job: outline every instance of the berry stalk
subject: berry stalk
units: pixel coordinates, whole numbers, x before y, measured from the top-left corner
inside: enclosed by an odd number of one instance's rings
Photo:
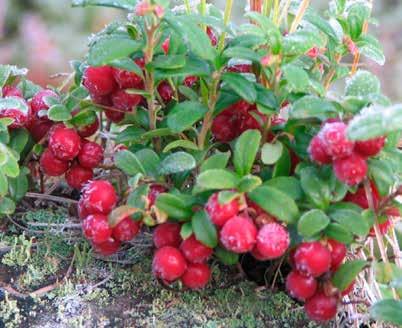
[[[224,26],[226,27],[228,24],[230,20],[233,4],[233,0],[227,0],[226,3],[224,14]],[[221,51],[223,50],[225,43],[226,32],[224,31],[223,31],[220,36],[219,41],[218,50]]]
[[[303,17],[306,11],[309,6],[310,2],[310,0],[303,0],[300,5],[297,12],[296,16],[292,23],[291,27],[289,31],[291,33],[295,32]]]

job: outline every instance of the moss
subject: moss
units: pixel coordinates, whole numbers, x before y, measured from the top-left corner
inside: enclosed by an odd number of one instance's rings
[[[0,302],[0,325],[2,322],[5,326],[10,328],[15,327],[19,327],[21,322],[22,322],[22,318],[19,307],[18,306],[17,301],[9,299],[9,297],[6,292],[4,300]]]

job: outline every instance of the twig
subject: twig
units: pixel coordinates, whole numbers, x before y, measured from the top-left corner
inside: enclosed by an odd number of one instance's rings
[[[48,200],[58,202],[65,203],[69,203],[74,204],[78,203],[78,201],[71,199],[63,197],[57,196],[48,195],[39,193],[28,192],[25,196],[29,198],[33,198],[40,199]]]
[[[302,0],[302,1],[298,9],[295,17],[292,23],[289,33],[291,33],[295,32],[303,17],[310,3],[310,0]]]

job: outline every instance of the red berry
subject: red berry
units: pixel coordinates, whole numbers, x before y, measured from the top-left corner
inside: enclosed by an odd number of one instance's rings
[[[317,321],[325,321],[330,320],[336,316],[337,310],[337,298],[333,296],[327,296],[321,292],[315,294],[312,298],[308,299],[304,307],[307,314],[310,319]]]
[[[380,234],[383,235],[387,233],[392,224],[392,220],[388,219],[382,223],[379,223],[379,226]],[[369,234],[371,237],[375,237],[375,231],[373,226],[370,230]]]
[[[314,47],[310,49],[309,49],[307,53],[306,53],[308,57],[310,57],[312,59],[316,59],[320,53],[320,49],[318,47]]]
[[[364,209],[368,209],[369,205],[364,186],[360,186],[354,194],[350,192],[348,192],[344,199],[344,201],[351,202],[359,206]],[[377,210],[379,204],[380,198],[381,198],[375,184],[371,180],[370,182],[373,199],[374,206]]]
[[[197,289],[201,289],[205,287],[208,283],[210,279],[211,275],[211,271],[208,265],[203,263],[196,264],[189,264],[187,269],[181,278],[182,283],[186,287],[194,290]]]
[[[289,234],[285,227],[278,223],[275,222],[266,224],[258,231],[256,247],[259,253],[266,259],[274,259],[279,257],[283,255],[286,251],[289,246],[290,242]]]
[[[286,288],[291,296],[301,301],[305,301],[314,295],[317,289],[317,280],[313,277],[307,277],[300,274],[296,271],[291,271],[288,275],[286,279]]]
[[[13,119],[13,123],[11,123],[8,127],[11,129],[23,128],[27,123],[28,121],[28,117],[25,113],[18,109],[4,109],[0,111],[0,118],[9,118]]]
[[[119,123],[124,119],[125,115],[125,114],[123,111],[119,110],[106,110],[104,111],[107,118],[108,119],[113,122],[115,123]]]
[[[197,240],[194,235],[193,235],[183,241],[180,246],[180,250],[188,262],[193,263],[202,263],[208,260],[208,258],[213,254],[213,249],[205,245]]]
[[[196,76],[189,76],[185,78],[183,82],[185,86],[189,87],[190,88],[198,81],[198,77]]]
[[[331,263],[331,254],[329,250],[319,242],[315,241],[316,242],[305,242],[300,244],[297,249],[294,255],[295,266],[299,273],[306,276],[310,276],[317,277],[328,271],[329,271]]]
[[[17,87],[8,85],[9,86],[4,86],[2,89],[2,93],[3,97],[16,97],[23,98],[23,94],[21,90],[18,88]]]
[[[315,162],[319,164],[330,164],[332,161],[332,157],[327,154],[326,149],[321,139],[318,135],[317,135],[312,138],[312,139],[308,148],[308,152],[310,156],[311,159]]]
[[[40,160],[40,166],[43,173],[49,176],[59,176],[63,174],[68,170],[69,166],[69,162],[61,160],[55,157],[52,152],[48,149],[46,149],[42,154]]]
[[[211,42],[212,46],[216,46],[218,41],[216,36],[215,33],[212,28],[208,26],[206,30],[208,36]]]
[[[99,127],[99,120],[97,116],[93,111],[93,119],[92,123],[88,123],[90,124],[76,126],[77,133],[83,138],[92,136],[94,134],[98,131]],[[72,111],[72,115],[75,116],[79,113],[79,109]]]
[[[170,222],[166,222],[157,226],[153,232],[153,241],[156,248],[160,248],[166,246],[171,246],[177,248],[180,246],[182,239],[180,234],[181,228],[179,224]]]
[[[45,99],[47,97],[59,98],[59,96],[53,91],[49,89],[45,89],[36,93],[33,97],[31,101],[30,111],[29,114],[30,120],[43,119],[47,120],[48,119],[46,114],[40,113],[38,112],[43,111],[47,111],[50,107],[46,104]]]
[[[173,90],[171,86],[168,82],[164,81],[162,81],[158,86],[158,88],[157,89],[159,94],[163,101],[167,103],[171,101],[173,97]]]
[[[94,168],[98,166],[102,161],[104,156],[104,150],[101,145],[98,144],[94,142],[89,141],[85,141],[82,145],[81,149],[78,155],[78,160],[81,166],[85,167],[86,168]]]
[[[335,122],[331,123],[326,123],[323,127],[319,133],[319,135],[322,141],[323,147],[328,155],[335,159],[344,158],[352,154],[354,146],[354,142],[347,139],[346,132],[347,127],[345,123],[341,122]]]
[[[113,229],[113,237],[117,240],[122,242],[126,242],[132,240],[138,233],[140,229],[140,222],[136,221],[129,217],[126,217],[116,225]]]
[[[83,77],[83,84],[87,89],[91,95],[99,96],[103,96],[107,95],[111,93],[115,90],[117,86],[113,74],[113,68],[109,66],[103,66],[99,67],[88,67],[85,71]]]
[[[388,216],[389,217],[400,217],[401,215],[400,210],[396,207],[389,207],[384,210],[384,214]]]
[[[95,244],[99,244],[105,242],[110,238],[112,234],[112,230],[108,222],[108,218],[106,215],[98,214],[91,214],[82,221],[83,232],[86,238],[94,242]]]
[[[77,207],[78,217],[82,220],[84,220],[90,214],[87,210],[84,203],[82,197],[78,202]]]
[[[235,128],[234,124],[231,124],[230,118],[231,117],[222,113],[216,117],[213,121],[211,130],[214,137],[217,141],[222,142],[228,142],[234,139],[239,135]]]
[[[42,138],[46,136],[46,135],[51,129],[54,124],[52,121],[44,120],[35,120],[28,123],[27,127],[31,135],[35,142],[39,142]]]
[[[113,73],[114,77],[118,84],[121,89],[142,89],[143,87],[143,82],[142,77],[133,72],[127,71],[120,69],[115,68]],[[135,59],[134,62],[143,69],[144,67],[144,62],[142,58],[138,58],[140,59]]]
[[[96,104],[109,107],[113,106],[113,105],[110,94],[102,96],[91,94],[90,93],[91,100]]]
[[[166,55],[168,54],[170,45],[170,37],[166,38],[162,44],[162,47],[163,51],[165,54]]]
[[[74,129],[68,128],[61,124],[57,124],[59,125],[54,126],[49,133],[49,148],[53,153],[56,157],[62,160],[71,160],[75,158],[78,154],[81,148],[81,138]]]
[[[170,246],[166,246],[157,250],[155,253],[152,264],[152,269],[155,276],[160,279],[164,280],[168,282],[172,282],[179,278],[183,275],[187,268],[187,264],[185,259],[181,253],[178,249]]]
[[[339,159],[334,161],[333,167],[336,177],[341,181],[349,185],[355,185],[363,181],[366,176],[368,167],[365,159],[357,154],[353,154],[348,157],[343,159]]]
[[[65,176],[65,178],[69,186],[76,189],[80,190],[85,183],[86,183],[93,178],[93,173],[92,169],[86,168],[83,167],[77,164],[74,164],[67,172]]]
[[[235,216],[226,222],[220,232],[220,241],[225,248],[233,252],[238,253],[244,253],[252,250],[256,242],[257,230],[252,220],[247,217],[241,216]]]
[[[260,253],[258,249],[256,248],[258,247],[254,247],[251,251],[250,254],[251,252],[251,254],[256,260],[261,261],[267,261],[268,259]]]
[[[100,180],[96,181],[91,181],[84,186],[82,190],[82,197],[85,207],[90,213],[94,213],[107,214],[113,209],[117,202],[117,196],[115,191],[112,185],[108,181],[104,180]]]
[[[117,252],[120,247],[120,242],[112,238],[109,238],[108,240],[102,243],[98,244],[92,243],[94,250],[104,256],[109,256]]]
[[[205,206],[205,210],[206,210],[212,222],[219,227],[223,226],[229,219],[238,214],[239,210],[239,203],[237,199],[232,200],[224,204],[219,204],[218,197],[219,193],[213,193],[208,200]]]
[[[328,242],[331,255],[331,269],[332,271],[336,271],[339,267],[342,264],[347,252],[347,249],[345,245],[335,240],[329,239]]]
[[[228,72],[243,73],[251,73],[252,69],[252,65],[248,64],[235,64],[237,65],[232,65],[226,68]]]
[[[158,196],[162,193],[168,192],[167,191],[167,190],[164,186],[157,184],[154,184],[150,185],[148,196],[148,205],[150,209],[155,203]]]
[[[357,141],[355,144],[355,151],[361,155],[366,157],[370,157],[375,156],[383,149],[385,142],[385,137],[379,137],[377,138],[371,139],[364,141]]]
[[[112,94],[112,97],[113,107],[127,112],[131,112],[133,109],[135,107],[140,103],[142,98],[140,95],[136,94],[130,94],[128,93],[124,90],[119,90]]]

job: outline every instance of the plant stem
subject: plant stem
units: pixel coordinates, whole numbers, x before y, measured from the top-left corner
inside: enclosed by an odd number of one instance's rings
[[[281,25],[282,21],[287,17],[289,8],[291,3],[291,0],[287,0],[287,1],[283,7],[279,18],[278,25]]]
[[[201,0],[200,9],[201,15],[204,15],[202,16],[206,15],[206,10],[207,6],[206,5],[206,0]]]
[[[264,0],[262,12],[264,16],[269,16],[272,5],[272,0]]]
[[[191,13],[191,9],[190,5],[189,0],[184,0],[185,4],[185,6],[187,14],[190,14]]]
[[[295,18],[292,23],[289,33],[291,33],[295,32],[303,17],[305,13],[305,12],[309,6],[310,2],[310,0],[302,0],[302,1],[299,7],[296,15]]]
[[[273,21],[275,25],[278,25],[279,19],[279,0],[274,0],[273,17]]]
[[[233,0],[227,0],[226,3],[224,14],[224,25],[225,27],[228,26],[230,20],[233,4]],[[224,31],[223,31],[220,36],[218,48],[219,51],[222,51],[224,47],[225,43],[226,32]]]
[[[327,74],[325,78],[323,83],[324,85],[325,90],[328,90],[331,84],[332,80],[336,73],[336,66],[330,69],[330,70]],[[336,64],[339,64],[340,60],[341,62],[342,57],[340,54],[336,54],[338,55],[335,55],[335,60]]]

